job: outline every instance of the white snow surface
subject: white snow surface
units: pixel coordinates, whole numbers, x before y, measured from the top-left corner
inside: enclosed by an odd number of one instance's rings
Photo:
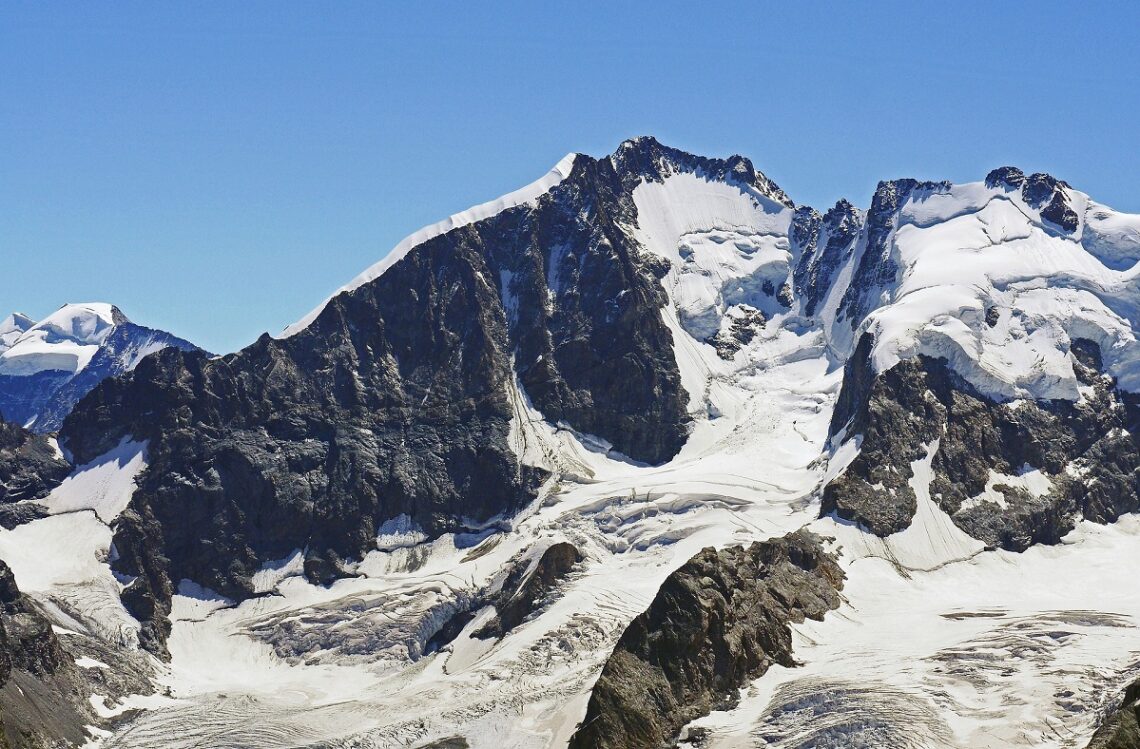
[[[945,357],[957,371],[985,393],[1002,400],[1021,398],[1079,398],[1078,385],[1067,353],[1072,338],[1088,338],[1100,345],[1107,368],[1127,390],[1140,390],[1140,370],[1136,340],[1138,273],[1137,217],[1116,213],[1069,189],[1070,203],[1084,219],[1072,236],[1056,233],[1016,194],[972,182],[934,193],[920,191],[902,206],[897,227],[890,239],[891,255],[900,267],[898,283],[883,290],[883,302],[860,326],[876,335],[873,359],[876,371],[885,371],[902,359],[921,354]],[[999,314],[992,328],[984,318],[991,307]]]
[[[114,645],[136,650],[139,624],[123,607],[119,597],[123,585],[112,573],[107,563],[112,551],[110,523],[126,505],[135,488],[134,479],[145,466],[145,444],[126,440],[109,453],[77,469],[42,501],[51,515],[9,530],[0,528],[0,557],[10,566],[20,589],[36,598],[58,619],[53,623],[64,631],[77,631],[102,637]]]
[[[539,499],[500,529],[429,539],[406,517],[380,528],[376,549],[354,565],[355,576],[320,588],[302,577],[303,548],[264,566],[252,581],[262,596],[237,604],[185,580],[174,598],[171,662],[160,675],[160,695],[91,704],[102,715],[142,710],[108,735],[92,730],[102,747],[410,747],[461,735],[476,749],[563,747],[583,715],[591,686],[625,626],[648,605],[665,577],[701,549],[768,539],[805,526],[831,538],[848,576],[843,606],[820,621],[795,626],[797,669],[776,667],[744,689],[739,707],[700,719],[711,747],[1084,747],[1100,712],[1140,669],[1140,596],[1134,595],[1133,561],[1140,561],[1140,519],[1129,515],[1111,527],[1082,523],[1058,547],[1035,547],[1022,554],[990,551],[958,529],[928,495],[935,442],[912,467],[919,512],[908,530],[881,540],[834,518],[819,519],[819,488],[856,457],[859,437],[828,445],[828,429],[853,336],[835,316],[859,252],[840,270],[815,322],[771,300],[763,281],[779,290],[795,265],[789,209],[749,190],[682,173],[636,188],[637,225],[627,228],[647,251],[671,260],[664,320],[671,330],[694,429],[679,456],[661,467],[639,466],[610,453],[605,442],[546,420],[515,382],[510,443],[520,461],[552,471]],[[862,327],[878,334],[873,363],[879,370],[916,353],[943,355],[977,386],[1006,398],[1079,397],[1067,345],[1077,335],[1100,342],[1106,363],[1125,385],[1135,384],[1137,222],[1076,195],[1082,224],[1072,238],[1057,234],[1015,196],[974,183],[907,203],[890,243],[901,272]],[[109,573],[110,528],[146,458],[144,444],[125,442],[109,455],[79,470],[45,502],[54,515],[0,534],[0,551],[22,586],[43,602],[64,601],[77,618],[58,616],[59,631],[95,630],[130,643],[138,626],[117,601],[122,582]],[[554,599],[500,642],[472,637],[493,612],[480,610],[455,641],[430,654],[425,643],[454,613],[501,580],[513,563],[533,563],[552,542],[571,541],[585,555]],[[344,289],[368,282],[425,239],[509,206],[533,200],[570,171],[570,158],[534,186],[419,232]],[[742,303],[765,311],[767,324],[727,361],[705,342]],[[992,481],[1045,492],[1045,477],[1024,470]],[[320,308],[284,333],[289,336],[312,321]],[[993,328],[984,321],[989,305],[1000,312]]]
[[[0,352],[0,375],[29,375],[44,371],[55,370],[73,374],[84,369],[115,325],[111,305],[103,303],[67,304],[44,319],[26,329]],[[14,319],[14,315],[5,320],[5,324]]]
[[[35,321],[27,316],[20,313],[14,313],[0,321],[0,353],[2,353],[12,346],[27,330],[35,324]]]
[[[308,327],[335,296],[355,289],[378,278],[387,270],[416,247],[431,239],[444,234],[456,228],[469,225],[520,205],[531,204],[567,177],[572,171],[577,154],[572,153],[564,157],[544,176],[528,185],[494,200],[470,208],[429,226],[424,227],[401,240],[384,258],[367,269],[347,284],[341,287],[299,321],[285,328],[279,337],[287,338]]]

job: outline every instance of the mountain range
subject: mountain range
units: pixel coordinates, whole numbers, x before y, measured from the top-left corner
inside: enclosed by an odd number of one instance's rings
[[[39,324],[14,315],[0,332],[0,441],[0,604],[0,715],[10,744],[116,747],[895,747],[1135,747],[1140,607],[1130,562],[1140,557],[1140,364],[1140,217],[1115,211],[1056,177],[1001,167],[966,185],[905,179],[881,182],[866,210],[843,200],[825,211],[797,204],[747,159],[697,157],[643,136],[600,158],[574,153],[532,185],[418,231],[296,324],[219,358],[171,336],[134,327],[109,305],[69,306]]]
[[[65,417],[82,397],[104,379],[130,371],[148,354],[169,346],[192,350],[195,346],[168,333],[134,324],[115,306],[103,303],[91,304],[67,304],[39,322],[17,312],[0,321],[0,417],[40,433],[58,431]]]

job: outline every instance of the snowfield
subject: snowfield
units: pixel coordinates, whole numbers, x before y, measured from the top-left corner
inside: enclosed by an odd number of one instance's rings
[[[564,746],[584,713],[592,684],[623,628],[648,605],[664,578],[703,547],[749,543],[807,526],[832,540],[848,576],[841,609],[796,628],[797,669],[774,668],[744,690],[738,707],[698,720],[708,747],[1083,747],[1103,710],[1127,681],[1140,674],[1140,605],[1132,562],[1140,562],[1140,518],[1127,516],[1111,527],[1082,523],[1059,546],[992,552],[957,528],[928,495],[934,446],[913,466],[920,511],[910,529],[883,539],[819,512],[819,489],[858,453],[859,437],[829,445],[828,432],[847,358],[863,329],[877,333],[872,363],[879,372],[919,352],[944,357],[975,386],[1002,399],[1081,398],[1067,348],[1073,336],[1100,342],[1107,369],[1128,389],[1140,389],[1136,336],[1140,217],[1123,216],[1070,189],[1082,223],[1073,235],[1059,234],[1017,195],[978,182],[915,195],[903,205],[889,243],[900,281],[882,291],[857,330],[836,315],[863,248],[844,261],[816,319],[778,299],[798,259],[791,232],[793,210],[745,188],[684,173],[636,188],[637,225],[628,229],[646,251],[669,260],[666,315],[693,419],[692,435],[676,459],[658,468],[634,465],[598,439],[546,421],[515,384],[512,441],[520,460],[554,472],[530,508],[482,531],[429,540],[410,523],[390,523],[351,577],[324,588],[304,581],[299,552],[265,567],[256,582],[265,595],[236,605],[186,580],[175,597],[170,665],[155,664],[159,693],[95,705],[111,732],[92,731],[92,747],[412,747],[460,735],[476,749],[533,749]],[[46,604],[62,628],[92,630],[131,646],[138,626],[117,601],[122,584],[107,567],[113,518],[126,507],[146,446],[126,441],[102,459],[79,469],[45,501],[52,515],[0,534],[0,551],[22,588]],[[554,600],[499,642],[472,637],[492,612],[481,610],[455,641],[432,653],[428,640],[461,606],[499,583],[514,560],[537,559],[549,544],[569,540],[585,555]],[[570,156],[534,185],[414,234],[342,291],[367,283],[425,239],[540,196],[571,170]],[[90,331],[45,332],[0,354],[4,367],[42,366],[71,356],[101,329],[94,311]],[[767,323],[728,359],[708,343],[743,305],[762,311]],[[1043,492],[1042,477],[1027,473],[993,480]],[[284,334],[312,322],[320,307]]]

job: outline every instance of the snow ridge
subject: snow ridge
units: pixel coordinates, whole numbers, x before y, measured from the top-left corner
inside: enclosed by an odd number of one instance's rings
[[[446,219],[422,228],[401,240],[383,259],[371,266],[351,281],[338,289],[324,301],[298,321],[286,327],[279,337],[287,338],[308,327],[334,297],[353,290],[378,278],[387,270],[416,247],[431,239],[456,229],[496,215],[508,209],[527,204],[531,204],[571,174],[578,154],[571,153],[564,157],[544,176],[526,186],[493,200],[452,215]]]

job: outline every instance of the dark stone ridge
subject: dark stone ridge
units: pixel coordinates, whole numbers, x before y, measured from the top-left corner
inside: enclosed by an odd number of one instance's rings
[[[821,539],[803,530],[781,538],[723,550],[705,549],[667,578],[648,609],[631,623],[621,637],[593,689],[584,720],[570,742],[571,749],[655,749],[671,745],[686,723],[732,703],[734,693],[750,680],[761,676],[773,663],[794,667],[790,623],[819,618],[839,605],[844,575],[833,556],[823,551]]]
[[[940,440],[932,464],[931,498],[966,532],[990,545],[1020,552],[1035,543],[1056,543],[1075,526],[1075,516],[1104,524],[1140,508],[1140,455],[1134,435],[1140,423],[1140,404],[1137,397],[1119,390],[1114,380],[1103,373],[1099,348],[1093,342],[1078,338],[1071,343],[1071,361],[1079,381],[1089,389],[1079,402],[1063,400],[1001,404],[983,395],[948,367],[945,360],[918,356],[872,378],[869,365],[870,337],[865,336],[846,368],[842,392],[832,424],[833,435],[846,426],[845,436],[863,435],[860,453],[844,472],[825,488],[821,513],[834,512],[882,536],[908,527],[916,508],[910,463],[925,455],[925,445]],[[986,488],[991,470],[1011,476],[1030,469],[1040,469],[1054,484],[1050,492],[1039,497],[1009,486],[998,485],[1006,506],[989,501],[966,504]]]
[[[69,464],[56,454],[47,437],[33,433],[15,424],[0,420],[0,525],[10,528],[20,523],[12,520],[35,511],[2,506],[10,503],[43,498],[68,475],[71,469]]]
[[[496,609],[495,616],[472,635],[481,639],[501,639],[530,616],[547,604],[565,577],[583,558],[577,548],[568,542],[562,541],[553,544],[545,549],[533,568],[529,559],[525,558],[513,564],[498,588],[493,586],[473,598],[461,609],[451,616],[443,626],[429,638],[424,647],[424,653],[435,652],[454,641],[480,610],[489,605]]]
[[[577,157],[570,175],[538,200],[428,240],[408,253],[378,279],[331,299],[311,325],[287,339],[262,338],[239,353],[219,358],[171,349],[149,357],[127,376],[104,381],[82,400],[66,421],[60,438],[80,463],[93,460],[127,436],[149,441],[149,462],[130,505],[115,524],[116,571],[136,579],[122,594],[128,609],[143,621],[146,647],[163,655],[172,582],[187,578],[237,600],[252,595],[251,576],[263,563],[305,548],[305,575],[324,584],[343,574],[341,562],[372,550],[378,526],[404,514],[433,536],[512,513],[532,499],[543,472],[519,464],[507,441],[516,406],[509,392],[515,380],[545,418],[603,438],[628,457],[648,463],[666,462],[680,450],[688,434],[687,402],[661,309],[668,301],[660,281],[669,265],[641,250],[628,229],[637,222],[632,190],[642,182],[689,170],[731,182],[761,199],[790,204],[782,192],[741,157],[719,160],[692,156],[642,137],[625,143],[609,158]]]
[[[547,548],[531,571],[527,565],[513,568],[493,602],[497,615],[473,635],[482,639],[494,638],[500,639],[520,624],[538,608],[546,597],[582,558],[577,548],[568,542],[558,542]]]
[[[40,504],[33,502],[21,502],[16,504],[0,504],[0,527],[10,530],[29,522],[49,516],[47,508]]]
[[[1042,218],[1067,232],[1074,232],[1079,225],[1079,217],[1069,204],[1065,189],[1071,187],[1065,182],[1045,173],[1035,173],[1027,177],[1020,169],[1007,166],[993,170],[986,177],[985,184],[992,189],[1001,186],[1008,190],[1020,189],[1023,199],[1030,205],[1040,210]]]
[[[751,161],[746,157],[734,155],[726,159],[709,158],[695,155],[663,145],[650,135],[624,141],[610,159],[620,178],[625,192],[630,195],[635,187],[642,181],[662,182],[665,177],[680,172],[690,172],[709,179],[752,188],[764,196],[788,208],[795,207],[789,197],[771,180],[755,169]]]
[[[908,481],[913,476],[910,463],[925,456],[924,446],[940,435],[945,410],[936,398],[928,395],[925,377],[915,374],[911,361],[901,363],[878,376],[874,375],[870,359],[874,338],[865,332],[845,368],[843,384],[831,424],[831,434],[835,436],[846,427],[845,437],[863,436],[859,453],[846,469],[825,487],[821,505],[821,516],[835,512],[841,518],[857,522],[876,535],[884,536],[907,528],[917,509],[917,499]]]
[[[766,318],[762,312],[748,305],[741,304],[731,309],[727,315],[728,325],[706,341],[715,348],[719,357],[726,360],[731,360],[740,349],[750,343],[766,323]]]
[[[1022,191],[1023,199],[1033,207],[1040,209],[1042,218],[1067,232],[1074,232],[1079,227],[1079,218],[1068,202],[1066,190],[1070,186],[1065,182],[1043,173],[1034,173],[1027,178]]]
[[[452,737],[441,739],[421,746],[417,749],[469,749],[469,743],[463,737]]]
[[[117,308],[111,308],[115,326],[86,367],[76,374],[51,370],[25,376],[0,375],[0,418],[23,425],[34,420],[30,428],[37,433],[46,433],[60,430],[64,420],[81,398],[106,378],[121,374],[137,359],[140,352],[156,346],[173,347],[189,351],[198,349],[193,344],[166,332],[133,324]]]
[[[1022,192],[1024,200],[1035,207],[1039,207],[1052,199],[1059,188],[1068,187],[1068,184],[1046,173],[1034,173],[1025,180]]]
[[[793,274],[794,292],[803,302],[804,315],[815,316],[818,307],[832,287],[838,270],[854,250],[863,227],[863,214],[846,200],[841,200],[821,218],[816,211],[805,207],[797,209],[793,221],[791,233],[793,244],[800,250],[800,258]]]
[[[994,188],[1002,186],[1008,189],[1020,189],[1026,183],[1026,178],[1023,171],[1015,167],[1009,166],[1003,166],[995,169],[988,173],[985,179],[985,185],[990,188]]]
[[[892,255],[890,238],[897,227],[900,209],[909,199],[947,192],[951,187],[949,182],[933,182],[910,179],[879,182],[865,221],[865,243],[850,284],[840,302],[837,319],[848,319],[854,331],[867,315],[879,305],[883,287],[894,283],[899,269],[898,264]]]
[[[1140,749],[1140,680],[1128,686],[1121,697],[1118,705],[1106,715],[1091,741],[1087,744],[1086,749]]]
[[[78,686],[77,669],[64,651],[49,622],[29,598],[19,591],[11,571],[4,562],[0,560],[0,746],[27,747],[78,745],[86,741],[84,726],[92,721],[81,706],[86,696]]]

